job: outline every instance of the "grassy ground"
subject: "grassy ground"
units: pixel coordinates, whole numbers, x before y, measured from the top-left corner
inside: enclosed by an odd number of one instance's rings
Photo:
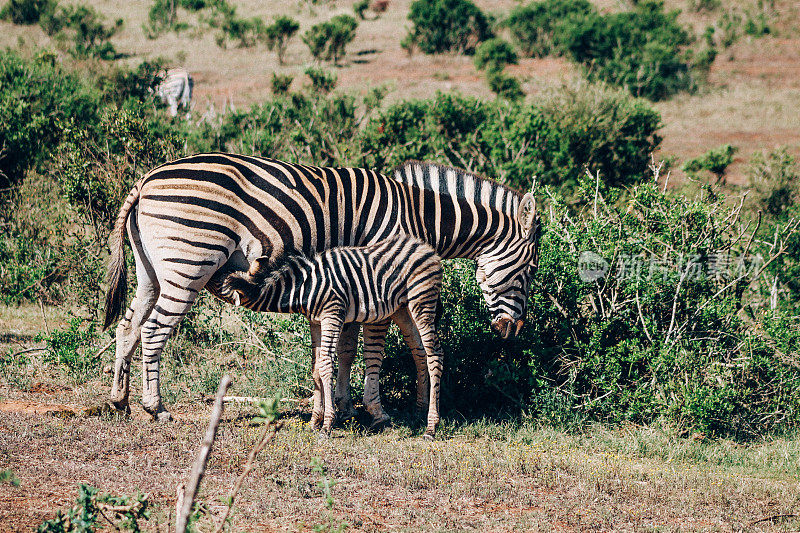
[[[361,425],[335,430],[331,440],[321,441],[304,427],[309,417],[303,400],[308,382],[305,353],[288,349],[301,339],[278,340],[268,348],[249,345],[267,324],[238,326],[236,316],[222,311],[196,321],[211,330],[221,324],[245,343],[238,345],[223,338],[197,345],[187,342],[186,333],[170,342],[163,366],[165,398],[177,420],[156,426],[137,405],[141,383],[135,369],[133,380],[133,415],[128,419],[93,415],[91,408],[102,403],[108,394],[111,378],[101,370],[113,357],[106,353],[92,369],[77,371],[47,360],[46,352],[30,352],[5,365],[0,373],[0,471],[11,469],[21,482],[20,487],[0,483],[0,531],[27,530],[74,504],[79,483],[87,483],[111,494],[149,493],[153,511],[147,530],[169,530],[176,489],[186,478],[209,417],[208,399],[224,372],[235,378],[231,394],[255,395],[278,391],[289,400],[283,403],[286,425],[259,458],[238,499],[231,526],[234,531],[284,530],[309,532],[318,524],[326,530],[346,522],[350,531],[796,531],[800,524],[800,512],[800,437],[771,437],[747,444],[706,440],[698,435],[680,435],[672,427],[628,427],[611,429],[598,425],[574,434],[538,425],[524,418],[504,422],[467,419],[454,412],[445,418],[436,442],[429,444],[420,439],[422,427],[406,421],[402,412],[395,412],[396,426],[380,435],[367,435]],[[207,513],[201,517],[200,531],[209,531],[224,509],[220,500],[231,488],[261,430],[250,421],[256,410],[251,405],[228,404],[200,496]],[[3,352],[33,345],[32,334],[45,326],[39,306],[0,307]],[[333,486],[334,509],[329,513],[311,461],[320,459]],[[65,311],[45,307],[49,328],[65,327]],[[98,338],[82,353],[94,353],[106,338]]]

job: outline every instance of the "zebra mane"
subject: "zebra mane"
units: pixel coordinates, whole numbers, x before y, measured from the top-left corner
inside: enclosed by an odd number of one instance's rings
[[[477,202],[487,207],[492,207],[515,218],[523,193],[489,178],[454,167],[428,162],[409,160],[394,169],[392,174],[394,179],[399,182],[429,190],[437,191],[454,197]]]

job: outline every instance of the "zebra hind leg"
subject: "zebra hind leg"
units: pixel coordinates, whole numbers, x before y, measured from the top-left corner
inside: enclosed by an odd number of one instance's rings
[[[143,389],[142,396],[142,404],[145,410],[152,415],[155,420],[162,421],[169,421],[172,417],[162,404],[160,392],[160,378],[159,374],[161,354],[166,343],[176,327],[190,309],[198,294],[198,290],[191,288],[180,288],[172,287],[169,296],[161,292],[142,330]]]
[[[417,378],[416,383],[416,397],[414,413],[415,418],[421,417],[425,417],[429,408],[429,377],[426,359],[426,352],[419,333],[409,313],[407,308],[402,308],[392,317],[394,322],[397,324],[403,336],[404,340],[409,347],[416,369]]]
[[[142,326],[154,307],[160,291],[158,281],[152,265],[144,251],[139,234],[136,213],[131,213],[128,222],[128,228],[131,238],[131,245],[135,260],[137,285],[135,296],[124,316],[116,328],[116,352],[112,390],[110,396],[111,405],[117,410],[129,414],[130,369],[132,357],[140,342]]]
[[[145,320],[151,312],[158,296],[158,288],[151,283],[149,279],[140,276],[136,294],[124,317],[117,326],[116,333],[116,354],[114,370],[114,377],[110,399],[114,408],[119,411],[129,413],[130,368],[132,357],[139,344],[141,336],[141,328]]]
[[[363,400],[365,408],[372,417],[372,421],[369,428],[370,431],[378,431],[391,424],[391,419],[383,410],[380,399],[379,380],[380,372],[384,355],[386,333],[387,333],[390,321],[386,321],[369,324],[364,324],[363,330],[364,338],[364,344],[363,353],[365,368],[364,395]]]
[[[439,407],[441,378],[443,370],[443,353],[435,326],[435,307],[420,306],[420,309],[409,308],[415,327],[418,331],[427,356],[427,366],[430,382],[429,404],[426,430],[424,436],[425,440],[433,440],[435,432],[440,420]]]

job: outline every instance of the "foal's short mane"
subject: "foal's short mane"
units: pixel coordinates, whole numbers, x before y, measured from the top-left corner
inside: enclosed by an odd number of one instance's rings
[[[458,168],[434,163],[414,160],[409,160],[394,169],[392,174],[395,180],[427,189],[434,190],[471,201],[478,199],[482,205],[496,208],[511,216],[515,216],[523,193],[490,178]],[[466,188],[469,184],[475,192],[474,197],[468,197]],[[434,176],[438,176],[438,185],[434,183]],[[455,187],[450,186],[454,181]],[[455,178],[450,181],[449,176]]]

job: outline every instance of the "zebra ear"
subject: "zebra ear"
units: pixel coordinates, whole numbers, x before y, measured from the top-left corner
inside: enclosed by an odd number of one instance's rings
[[[517,215],[517,219],[522,228],[523,234],[526,236],[532,237],[532,231],[531,231],[538,219],[537,205],[534,193],[536,186],[537,179],[534,175],[531,191],[525,194],[520,202]]]
[[[522,229],[524,235],[529,235],[537,216],[536,201],[532,193],[526,193],[520,203],[518,208],[517,219]]]

